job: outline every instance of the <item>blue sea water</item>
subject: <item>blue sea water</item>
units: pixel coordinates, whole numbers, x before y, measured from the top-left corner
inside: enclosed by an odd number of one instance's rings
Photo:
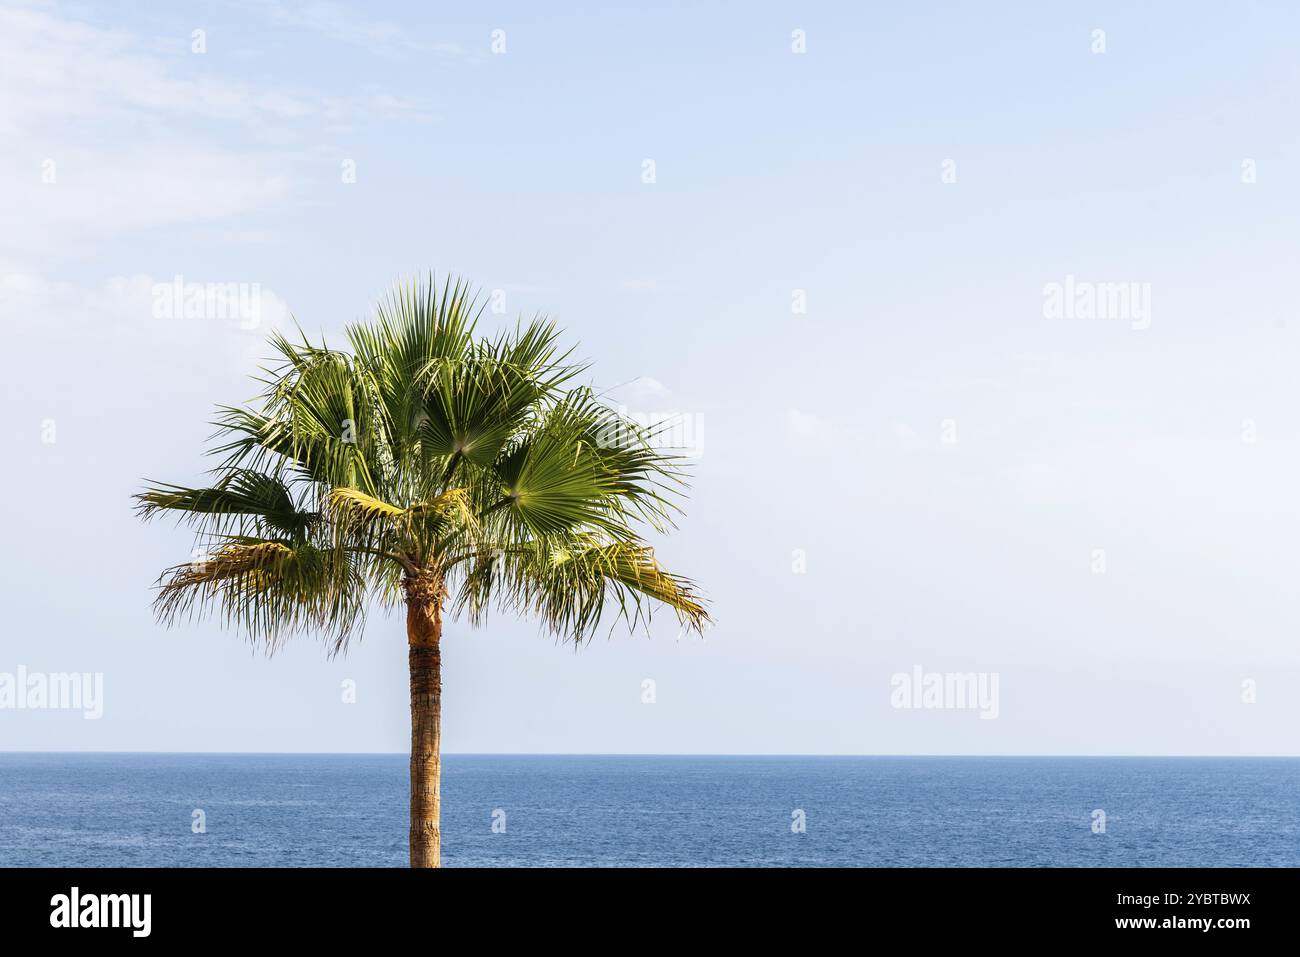
[[[777,757],[448,755],[443,758],[443,861],[456,866],[1300,866],[1300,758]],[[77,754],[0,753],[0,866],[405,866],[408,764],[398,755]],[[194,810],[204,812],[207,833],[192,832]],[[1105,833],[1093,833],[1094,810],[1105,811]],[[802,810],[805,832],[791,829]]]

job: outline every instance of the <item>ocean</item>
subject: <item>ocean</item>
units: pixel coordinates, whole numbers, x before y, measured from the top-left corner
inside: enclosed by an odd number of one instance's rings
[[[1300,866],[1300,758],[1129,758],[446,755],[443,764],[443,863],[452,866]],[[98,754],[0,753],[0,866],[405,866],[407,849],[407,762],[400,755]]]

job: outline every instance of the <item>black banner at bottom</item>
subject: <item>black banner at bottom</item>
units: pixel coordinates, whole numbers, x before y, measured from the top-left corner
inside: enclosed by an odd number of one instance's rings
[[[1224,945],[1289,934],[1298,872],[1290,869],[1177,869],[549,870],[448,870],[430,871],[336,869],[0,869],[0,931],[7,942],[38,937],[54,942],[74,934],[81,945],[110,940],[208,944],[252,942],[375,942],[391,935],[431,935],[431,947],[462,929],[494,945],[514,935],[535,945],[561,943],[622,927],[633,936],[698,926],[735,943],[801,927],[819,933],[921,934],[926,943],[947,939],[1066,941],[1100,936],[1184,944],[1195,937]]]

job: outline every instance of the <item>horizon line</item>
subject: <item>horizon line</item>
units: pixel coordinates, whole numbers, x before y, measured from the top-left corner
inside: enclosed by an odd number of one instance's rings
[[[1048,754],[1040,753],[998,753],[994,754],[854,752],[815,753],[721,752],[513,752],[443,751],[442,756],[473,757],[645,757],[756,758],[920,758],[991,759],[1012,758],[1067,759],[1086,758],[1137,759],[1300,759],[1300,754],[1267,753],[1253,754],[1205,754],[1183,753],[1143,754],[1069,753]],[[274,756],[400,757],[409,758],[408,751],[234,751],[212,750],[183,751],[165,750],[78,750],[0,749],[0,755],[44,754],[53,755],[85,755]]]

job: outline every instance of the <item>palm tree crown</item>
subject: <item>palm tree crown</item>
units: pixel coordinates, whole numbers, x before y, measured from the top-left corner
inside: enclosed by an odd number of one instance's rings
[[[682,483],[680,460],[655,448],[649,434],[601,403],[589,388],[570,385],[583,368],[558,349],[555,324],[539,319],[489,338],[474,335],[482,306],[464,283],[428,280],[399,287],[370,321],[346,329],[349,352],[273,335],[276,362],[266,371],[262,396],[246,406],[220,409],[213,482],[201,489],[158,483],[136,497],[142,517],[175,511],[199,533],[203,557],[164,571],[155,607],[166,623],[212,611],[273,649],[285,637],[298,631],[319,631],[337,653],[360,631],[370,599],[431,609],[439,634],[443,607],[477,624],[493,605],[535,617],[550,631],[579,643],[593,634],[611,606],[634,628],[658,604],[671,607],[687,627],[699,631],[709,618],[690,581],[663,570],[638,528],[668,529]],[[418,631],[431,615],[413,621],[408,609],[408,625]]]

